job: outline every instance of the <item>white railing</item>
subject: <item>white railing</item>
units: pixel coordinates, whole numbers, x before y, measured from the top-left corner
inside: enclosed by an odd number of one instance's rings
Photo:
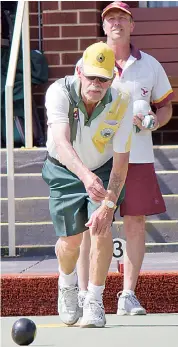
[[[29,6],[28,1],[18,1],[14,28],[9,61],[6,83],[5,90],[5,98],[6,120],[6,136],[7,158],[7,178],[8,200],[8,236],[9,256],[16,256],[15,245],[15,201],[14,178],[14,130],[13,126],[14,122],[13,109],[13,92],[16,70],[18,56],[20,43],[21,33],[22,32],[23,60],[23,72],[24,102],[25,136],[25,147],[32,148],[32,113],[31,90],[31,77],[30,54],[29,24]]]

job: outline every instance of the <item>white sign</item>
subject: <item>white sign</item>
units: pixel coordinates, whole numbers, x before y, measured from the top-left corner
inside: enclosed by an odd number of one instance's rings
[[[113,257],[119,260],[122,260],[124,258],[124,254],[126,245],[126,241],[122,239],[118,238],[114,238],[116,239],[113,239]]]

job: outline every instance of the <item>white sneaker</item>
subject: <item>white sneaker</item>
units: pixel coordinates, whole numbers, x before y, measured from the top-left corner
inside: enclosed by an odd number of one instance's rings
[[[65,287],[59,287],[58,302],[58,310],[61,320],[67,325],[72,325],[76,323],[78,321],[79,317],[78,297],[78,288],[79,287],[71,285],[73,286]]]
[[[140,304],[137,298],[134,294],[126,294],[122,293],[120,296],[120,291],[117,296],[118,298],[118,302],[117,315],[146,315],[146,311]]]
[[[80,317],[84,316],[83,315],[83,309],[84,303],[87,293],[87,291],[79,291],[78,295],[78,299],[79,313]]]
[[[106,323],[105,315],[105,312],[104,307],[102,302],[98,302],[90,293],[88,293],[85,300],[83,308],[83,316],[80,323],[80,327],[85,327],[92,328],[99,327],[97,328],[104,327]]]

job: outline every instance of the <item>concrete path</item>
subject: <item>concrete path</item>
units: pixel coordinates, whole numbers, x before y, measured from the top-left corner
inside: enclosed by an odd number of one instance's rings
[[[22,257],[10,258],[6,257],[1,259],[1,273],[4,274],[22,273],[23,274],[37,273],[42,275],[46,273],[58,273],[58,267],[56,258],[48,256],[44,257],[45,256],[35,256],[33,257]],[[171,253],[166,252],[162,253],[146,253],[144,259],[142,267],[142,271],[178,271],[178,253]],[[116,258],[113,258],[111,264],[109,271],[112,272],[117,272],[117,263]]]
[[[112,346],[123,347],[158,347],[177,346],[178,326],[178,314],[153,314],[142,317],[141,316],[127,317],[119,317],[115,315],[107,315],[107,324],[105,328],[101,329],[81,329],[78,324],[70,328],[65,326],[60,320],[58,316],[28,317],[34,321],[37,327],[37,335],[35,341],[30,345],[36,347],[95,347],[99,346],[104,347]],[[18,346],[12,341],[11,334],[11,330],[13,323],[20,317],[5,317],[1,319],[2,347],[13,347]]]

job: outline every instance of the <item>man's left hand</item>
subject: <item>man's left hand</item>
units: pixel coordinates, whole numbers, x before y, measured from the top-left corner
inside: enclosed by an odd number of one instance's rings
[[[97,210],[93,212],[89,220],[85,225],[85,226],[89,227],[90,230],[92,235],[98,235],[103,236],[109,232],[110,232],[111,225],[113,220],[114,210],[107,207],[108,206],[101,205]]]
[[[156,130],[159,125],[158,119],[156,115],[153,111],[150,111],[148,114],[153,116],[154,118],[154,127],[153,127],[149,129],[145,127],[142,125],[142,121],[144,118],[145,117],[141,114],[138,114],[133,117],[133,124],[137,126],[140,130],[152,130],[150,131]]]

